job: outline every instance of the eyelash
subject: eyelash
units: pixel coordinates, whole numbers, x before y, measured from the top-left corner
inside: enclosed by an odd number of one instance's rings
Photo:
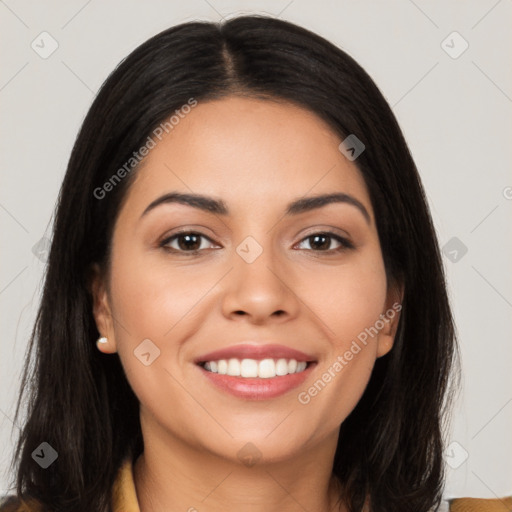
[[[309,249],[309,251],[331,255],[331,254],[340,253],[347,250],[353,249],[356,247],[350,241],[332,232],[326,231],[319,231],[311,234],[303,238],[299,243],[319,235],[327,236],[328,238],[332,238],[339,242],[341,246],[335,249],[325,250],[317,250]],[[171,248],[167,246],[173,240],[186,235],[195,235],[206,239],[213,243],[214,243],[210,238],[200,232],[192,231],[182,231],[164,239],[158,246],[162,248],[166,251],[172,253],[181,253],[185,254],[196,255],[204,249],[199,249],[187,251]]]

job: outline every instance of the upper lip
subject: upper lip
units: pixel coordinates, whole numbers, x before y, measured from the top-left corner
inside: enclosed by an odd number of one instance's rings
[[[241,359],[247,358],[248,359],[262,360],[267,358],[276,359],[282,358],[287,359],[294,359],[301,363],[301,361],[310,362],[315,361],[314,357],[298,350],[283,345],[275,344],[246,344],[238,344],[213,351],[195,358],[194,362],[197,364],[209,361],[217,361],[223,359],[228,359],[232,358]]]

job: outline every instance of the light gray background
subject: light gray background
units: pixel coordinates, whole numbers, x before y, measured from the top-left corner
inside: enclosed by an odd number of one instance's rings
[[[28,1],[0,0],[0,36],[3,52],[0,80],[1,121],[0,146],[1,163],[0,222],[2,241],[0,280],[1,335],[0,438],[0,490],[7,488],[12,476],[6,472],[17,429],[12,419],[23,355],[39,301],[44,264],[31,250],[44,235],[48,236],[52,211],[77,131],[100,85],[123,57],[151,36],[172,25],[195,19],[217,20],[243,13],[265,13],[298,23],[322,35],[349,53],[370,73],[392,107],[403,130],[421,174],[427,192],[440,242],[443,247],[455,236],[467,249],[467,254],[449,244],[444,259],[462,352],[463,389],[456,406],[446,455],[447,471],[446,497],[470,496],[496,498],[512,493],[512,388],[511,384],[512,242],[511,232],[512,178],[510,171],[512,133],[511,0],[490,0],[469,2],[409,0],[383,1],[247,1],[197,0],[185,3],[166,1]],[[50,40],[38,35],[45,30],[58,42],[58,49],[44,60],[30,45],[50,48]],[[469,46],[458,58],[453,58],[463,49],[466,41]]]

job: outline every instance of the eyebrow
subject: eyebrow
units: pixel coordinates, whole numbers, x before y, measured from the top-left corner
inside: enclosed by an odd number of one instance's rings
[[[170,192],[159,197],[150,203],[142,213],[141,218],[149,212],[159,206],[164,204],[175,203],[187,205],[202,210],[206,212],[225,216],[230,214],[229,210],[224,201],[202,195],[190,193]],[[367,223],[371,226],[371,218],[367,210],[363,204],[353,196],[343,193],[332,193],[300,198],[290,203],[286,208],[285,215],[295,215],[317,209],[332,203],[343,203],[351,205],[357,208],[363,215]]]

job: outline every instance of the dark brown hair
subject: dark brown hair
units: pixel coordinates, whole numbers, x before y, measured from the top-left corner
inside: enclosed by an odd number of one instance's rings
[[[361,510],[365,497],[370,496],[372,512],[425,512],[439,505],[444,483],[443,426],[453,394],[450,377],[458,352],[440,253],[427,202],[415,164],[392,111],[369,75],[346,52],[306,29],[278,19],[255,15],[233,18],[222,23],[192,22],[168,28],[136,48],[108,77],[91,106],[77,137],[59,196],[42,300],[29,345],[16,417],[26,395],[27,415],[11,466],[16,468],[16,494],[35,498],[50,510],[101,512],[110,509],[110,492],[118,467],[127,455],[135,459],[143,450],[138,401],[130,387],[118,357],[104,357],[94,346],[99,334],[92,313],[92,299],[88,288],[89,270],[94,262],[108,269],[111,239],[117,214],[136,173],[136,167],[102,199],[95,194],[142,145],[155,128],[191,98],[202,102],[235,94],[291,102],[316,113],[342,137],[354,134],[365,144],[365,150],[355,162],[365,180],[373,206],[388,282],[401,282],[405,289],[400,320],[393,350],[377,360],[369,383],[357,406],[342,424],[332,470],[344,487],[344,499],[352,512]],[[58,452],[58,459],[45,470],[35,463],[30,454],[45,440]]]

